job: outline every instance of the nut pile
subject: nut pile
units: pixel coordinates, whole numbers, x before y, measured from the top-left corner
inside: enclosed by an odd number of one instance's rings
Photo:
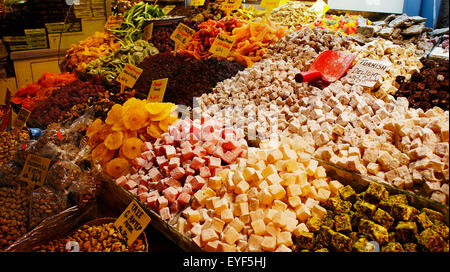
[[[311,251],[322,252],[327,251],[350,252],[371,252],[375,246],[368,241],[376,241],[380,246],[382,252],[418,252],[422,251],[441,252],[449,252],[448,240],[449,236],[449,228],[443,221],[443,214],[439,212],[426,208],[419,210],[409,205],[406,195],[400,194],[389,195],[388,191],[381,185],[371,182],[366,191],[358,194],[348,185],[338,189],[338,194],[328,199],[324,204],[327,209],[326,215],[322,218],[312,217],[306,222],[307,231],[301,231],[295,234],[295,250],[302,251]]]
[[[270,16],[270,20],[275,23],[283,26],[287,26],[291,28],[291,30],[297,28],[295,27],[304,26],[315,20],[317,16],[314,12],[310,11],[308,7],[304,4],[298,1],[290,1],[286,3],[286,4],[272,10]]]
[[[28,225],[29,191],[20,187],[13,187],[9,188],[3,186],[0,190],[0,251],[5,249],[26,233],[28,229]]]
[[[29,140],[30,138],[29,134],[27,130],[22,130],[18,132],[18,134],[16,130],[11,130],[7,131],[0,131],[0,166],[12,159],[20,144],[25,142]]]
[[[129,248],[126,243],[124,243],[121,235],[114,227],[113,223],[105,223],[105,224],[94,226],[84,225],[78,229],[72,234],[64,238],[56,239],[45,244],[34,247],[31,251],[38,252],[64,252],[71,251],[65,247],[70,242],[78,242],[80,252],[143,252],[146,250],[146,246],[143,240],[139,236]]]
[[[413,108],[421,108],[426,111],[436,106],[448,111],[449,109],[449,70],[448,61],[438,61],[422,58],[421,61],[424,66],[420,71],[414,73],[409,81],[404,82],[404,77],[402,76],[397,77],[396,81],[402,83],[396,95],[398,97],[406,97]]]
[[[41,221],[50,216],[57,214],[67,208],[67,199],[63,192],[54,190],[50,187],[46,186],[42,186],[31,193],[30,205],[30,209],[29,228],[31,229],[40,223]]]

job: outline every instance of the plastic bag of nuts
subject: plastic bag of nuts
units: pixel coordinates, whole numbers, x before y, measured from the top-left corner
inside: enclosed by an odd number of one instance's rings
[[[69,187],[75,180],[79,178],[82,171],[79,166],[72,162],[68,161],[61,161],[52,165],[49,170],[47,176],[46,180],[46,184],[52,187],[57,190],[61,191]]]
[[[29,218],[29,227],[30,229],[34,227],[40,223],[44,219],[48,217],[56,214],[66,209],[67,205],[67,197],[63,191],[57,191],[50,187],[45,185],[38,188],[31,193],[30,203]]]

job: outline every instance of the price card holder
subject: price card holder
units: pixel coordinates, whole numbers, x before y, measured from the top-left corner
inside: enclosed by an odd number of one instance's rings
[[[168,81],[168,78],[162,78],[164,79],[153,80],[152,83],[150,90],[148,94],[147,101],[150,102],[162,102],[163,100]]]
[[[348,72],[346,78],[350,83],[367,87],[373,87],[379,79],[388,69],[392,64],[392,63],[384,61],[375,60],[363,58]]]
[[[226,16],[229,16],[233,10],[237,10],[240,6],[242,2],[242,0],[226,0],[222,3],[221,8],[222,11],[223,9],[226,14]]]
[[[132,244],[139,236],[150,222],[150,218],[142,208],[133,200],[125,210],[114,223],[115,228],[122,234],[126,241],[128,246],[131,246]]]
[[[191,6],[193,6],[197,8],[199,6],[203,6],[205,1],[206,0],[191,0],[190,5]]]
[[[20,174],[19,179],[27,183],[29,187],[33,188],[41,186],[44,184],[47,174],[50,163],[50,159],[42,157],[32,154],[28,154],[23,168]]]
[[[165,15],[167,15],[177,6],[175,5],[168,5],[166,6],[162,9],[162,10]]]
[[[260,8],[261,7],[266,9],[266,16],[269,16],[272,10],[276,8],[280,5],[280,1],[282,0],[262,0],[260,4]]]
[[[175,43],[175,48],[174,55],[176,55],[176,52],[179,46],[184,46],[191,40],[193,35],[195,34],[195,30],[192,29],[182,23],[179,23],[177,27],[170,37],[170,39],[174,41]]]
[[[152,38],[153,28],[153,23],[151,23],[145,27],[144,30],[144,40],[148,41]]]
[[[122,22],[123,22],[123,16],[110,16],[105,24],[105,27],[104,27],[106,30],[111,29],[111,30],[116,28],[120,27]]]
[[[12,127],[19,131],[22,129],[29,117],[31,113],[32,112],[22,107],[16,117],[12,125]]]
[[[124,91],[125,87],[132,88],[137,80],[141,74],[143,70],[142,69],[130,64],[127,64],[123,69],[119,75],[117,76],[116,81],[120,83],[121,85],[121,93]]]
[[[236,38],[219,33],[213,43],[209,51],[213,54],[224,58],[228,57],[229,54],[232,48]]]

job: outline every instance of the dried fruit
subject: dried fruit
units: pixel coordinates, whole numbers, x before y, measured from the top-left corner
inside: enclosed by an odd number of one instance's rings
[[[106,162],[110,160],[114,157],[115,153],[114,151],[107,148],[104,143],[100,143],[102,144],[97,145],[95,149],[92,152],[92,161],[97,162]]]
[[[104,144],[109,150],[115,150],[121,147],[123,140],[124,136],[122,132],[120,131],[112,131],[106,138]]]
[[[141,139],[137,138],[129,138],[125,140],[122,146],[122,151],[125,156],[129,159],[132,160],[139,156],[141,153],[141,147],[143,143],[143,142]]]
[[[116,158],[110,161],[106,164],[106,173],[111,176],[113,177],[117,177],[121,175],[128,167],[129,166],[129,162],[126,159],[122,158],[118,157],[120,158]]]

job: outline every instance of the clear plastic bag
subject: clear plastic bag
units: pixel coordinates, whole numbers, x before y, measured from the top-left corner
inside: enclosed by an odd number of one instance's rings
[[[73,162],[67,161],[59,161],[51,166],[47,174],[46,184],[54,188],[55,190],[62,191],[71,186],[73,182],[79,179],[82,172],[81,168]]]
[[[29,214],[29,229],[31,229],[40,223],[41,221],[50,216],[57,214],[67,208],[68,201],[67,200],[67,195],[62,191],[58,191],[48,186],[45,185],[34,190],[31,194]]]

